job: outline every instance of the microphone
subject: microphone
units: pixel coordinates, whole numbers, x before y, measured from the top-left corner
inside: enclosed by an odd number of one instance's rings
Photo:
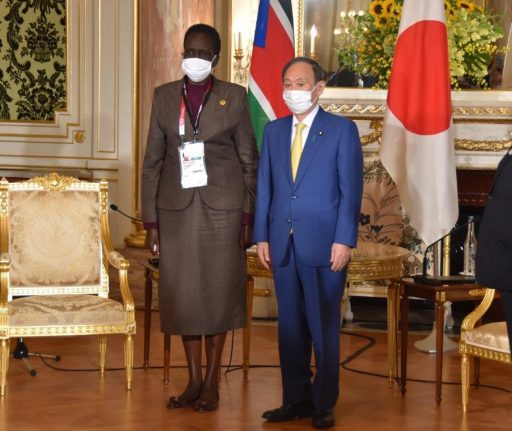
[[[451,283],[473,283],[475,279],[474,275],[469,276],[465,275],[433,276],[427,275],[427,262],[426,255],[431,247],[448,236],[456,232],[465,227],[469,224],[469,220],[464,223],[451,229],[450,231],[439,239],[427,246],[423,255],[423,263],[422,274],[413,276],[412,277],[415,283],[422,284],[433,285]],[[480,216],[473,216],[473,222],[475,223],[480,220]]]
[[[142,223],[142,220],[138,218],[133,217],[123,212],[116,204],[112,203],[111,205],[110,203],[110,209],[114,211],[118,212],[124,216],[132,220],[137,221]]]

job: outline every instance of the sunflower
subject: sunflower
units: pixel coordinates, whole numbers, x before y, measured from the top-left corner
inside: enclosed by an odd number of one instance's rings
[[[378,16],[375,22],[376,29],[377,28],[382,28],[386,27],[389,21],[387,17],[383,16]]]
[[[447,18],[452,18],[454,17],[456,12],[452,4],[447,1],[445,1],[445,14]]]
[[[392,13],[391,11],[391,16],[399,20],[401,16],[401,14],[402,6],[396,3],[393,6]]]
[[[384,0],[383,4],[384,14],[385,15],[391,15],[394,9],[394,5],[395,6],[394,0]]]
[[[369,9],[369,13],[377,19],[383,15],[385,13],[384,4],[381,0],[373,0],[370,4]]]
[[[473,11],[475,7],[474,3],[464,0],[457,0],[457,7],[461,9],[465,9],[469,12]]]

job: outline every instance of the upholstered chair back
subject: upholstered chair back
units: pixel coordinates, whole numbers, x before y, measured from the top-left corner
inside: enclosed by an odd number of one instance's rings
[[[97,294],[103,297],[108,297],[108,276],[103,264],[103,254],[101,236],[101,205],[99,183],[75,182],[64,190],[52,190],[47,184],[29,183],[10,183],[7,200],[8,224],[7,228],[8,237],[7,244],[10,261],[9,297],[28,295],[67,294],[71,293],[84,294]]]

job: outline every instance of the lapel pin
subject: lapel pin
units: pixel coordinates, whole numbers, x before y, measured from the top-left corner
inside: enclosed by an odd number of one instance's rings
[[[221,106],[225,106],[227,102],[226,101],[225,99],[221,99],[219,102],[220,107]]]
[[[320,136],[321,136],[325,133],[323,131],[319,131],[318,134]]]

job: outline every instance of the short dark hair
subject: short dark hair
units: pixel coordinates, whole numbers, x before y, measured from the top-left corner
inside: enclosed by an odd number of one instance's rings
[[[190,26],[187,30],[184,36],[184,45],[188,37],[193,34],[203,34],[209,37],[212,42],[214,54],[218,56],[221,50],[221,39],[219,34],[217,30],[213,27],[206,24],[201,23]]]
[[[323,80],[325,76],[325,72],[319,64],[314,60],[308,57],[301,57],[296,57],[290,60],[284,67],[282,73],[282,82],[284,79],[284,77],[287,71],[293,64],[300,63],[305,63],[310,64],[314,72],[315,84]]]

